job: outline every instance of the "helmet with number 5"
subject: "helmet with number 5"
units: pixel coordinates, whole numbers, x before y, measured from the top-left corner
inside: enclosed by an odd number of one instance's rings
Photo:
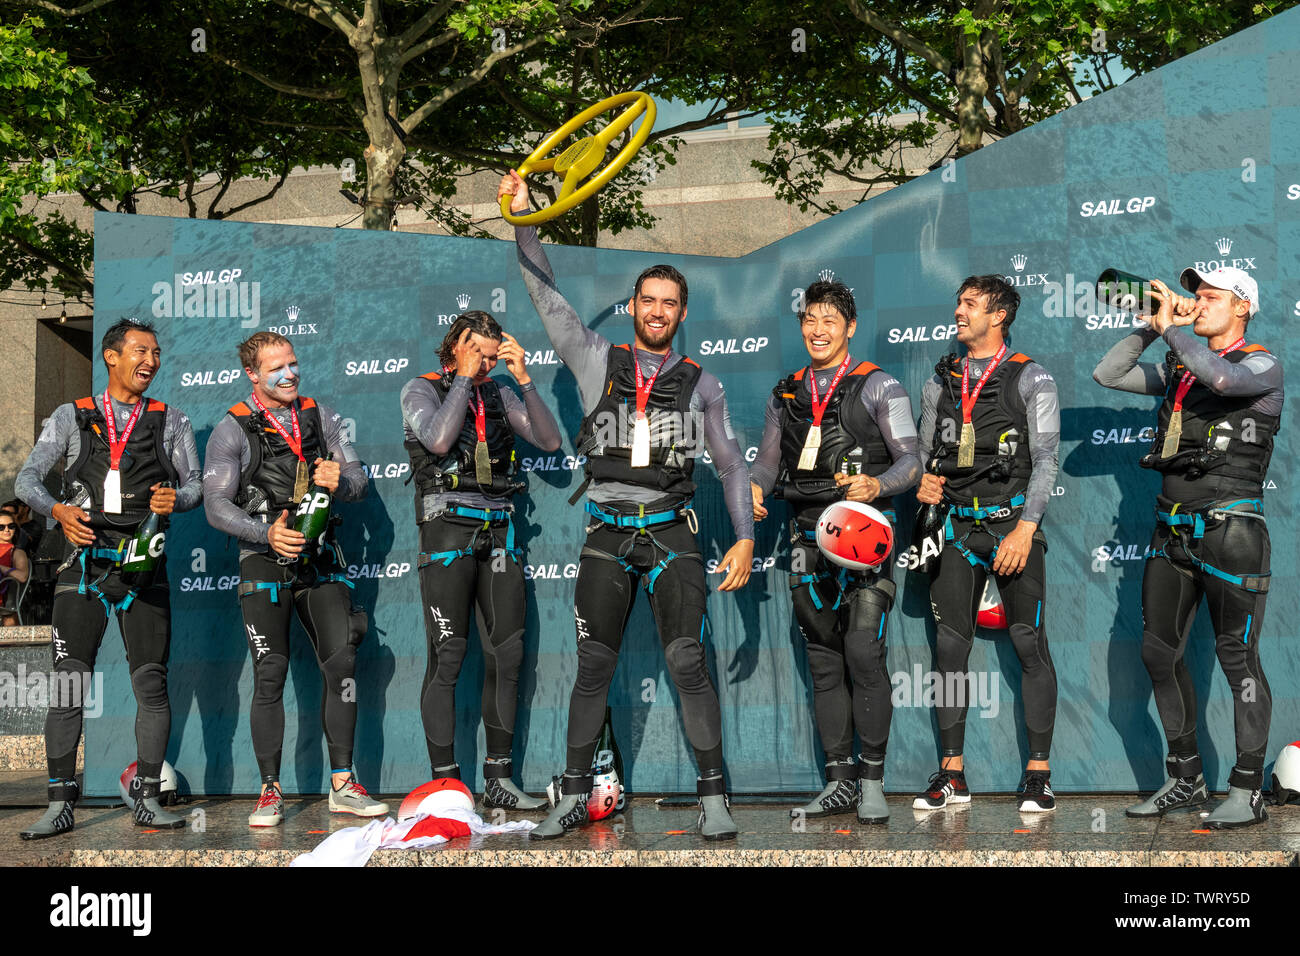
[[[893,528],[887,518],[876,508],[862,502],[842,501],[832,504],[823,511],[817,522],[816,536],[819,549],[831,562],[848,569],[858,571],[874,571],[884,563],[893,547]]]

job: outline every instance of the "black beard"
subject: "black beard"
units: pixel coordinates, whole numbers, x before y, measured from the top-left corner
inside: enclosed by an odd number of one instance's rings
[[[649,347],[660,348],[671,343],[677,328],[670,324],[666,327],[664,331],[658,334],[659,338],[648,328],[647,322],[639,317],[634,322],[635,331],[638,339]]]

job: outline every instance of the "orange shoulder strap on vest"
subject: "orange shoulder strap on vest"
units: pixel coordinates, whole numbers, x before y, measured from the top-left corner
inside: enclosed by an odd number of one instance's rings
[[[97,408],[96,398],[92,396],[76,399],[73,405],[77,408],[89,410],[93,410]]]
[[[430,372],[419,377],[432,381],[436,381],[441,379],[443,373],[437,372]]]
[[[1248,344],[1242,347],[1239,351],[1248,352],[1254,352],[1261,351],[1267,354],[1271,354],[1265,346],[1253,343],[1252,344]]]
[[[316,407],[316,403],[313,398],[300,396],[299,399],[299,405],[300,409],[305,410],[311,409]]]
[[[1026,354],[1017,352],[1010,356],[1006,361],[1020,363],[1026,363],[1033,360]]]
[[[849,374],[854,375],[867,375],[873,372],[880,367],[868,361],[863,361],[856,366]]]
[[[166,409],[166,405],[162,401],[151,399],[149,399],[145,411],[148,412],[152,412],[156,411],[165,413]]]
[[[251,416],[252,412],[251,408],[245,402],[239,402],[228,410],[229,414],[238,418]]]

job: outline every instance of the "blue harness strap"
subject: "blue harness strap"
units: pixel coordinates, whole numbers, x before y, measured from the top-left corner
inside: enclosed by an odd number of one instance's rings
[[[950,509],[944,524],[944,544],[950,544],[973,566],[981,566],[990,570],[997,553],[998,547],[1004,536],[981,523],[992,517],[1002,517],[1004,511],[1008,517],[1012,510],[1023,506],[1026,500],[1024,493],[1019,493],[1006,503],[991,507],[980,507],[978,499],[974,499],[974,507],[955,506]],[[965,543],[966,539],[977,527],[997,541],[988,559],[981,558],[970,550]],[[952,524],[953,515],[973,520],[974,524],[959,540],[956,536]]]
[[[107,569],[100,577],[87,583],[87,558],[110,560],[116,565],[121,556],[121,549],[127,539],[124,539],[117,549],[101,548],[81,548],[79,559],[81,575],[78,585],[78,595],[91,594],[101,602],[110,616],[115,611],[123,612],[129,609],[136,595],[135,589],[130,589],[119,601],[110,601],[98,586],[112,569]]]
[[[1201,572],[1224,581],[1232,585],[1254,593],[1267,593],[1270,583],[1271,571],[1253,575],[1234,575],[1217,568],[1198,558],[1190,552],[1186,538],[1180,532],[1180,528],[1191,527],[1193,541],[1203,538],[1205,530],[1205,515],[1220,519],[1235,514],[1246,516],[1263,515],[1262,499],[1240,499],[1222,506],[1217,505],[1203,512],[1179,512],[1177,503],[1168,513],[1156,509],[1157,520],[1170,529],[1170,536],[1178,541],[1182,549],[1182,557]],[[1148,560],[1158,557],[1172,560],[1165,546],[1147,555]],[[1249,508],[1238,508],[1244,504]]]
[[[261,591],[270,591],[270,599],[273,604],[279,604],[279,594],[281,590],[292,586],[291,582],[267,582],[241,581],[238,586],[237,592],[240,599]]]
[[[679,507],[667,511],[646,513],[642,505],[637,515],[623,515],[607,511],[588,500],[585,505],[585,511],[605,523],[619,529],[631,528],[641,530],[656,525],[680,520],[691,507],[690,501]]]
[[[518,564],[522,558],[522,549],[515,546],[515,527],[508,511],[497,509],[477,509],[454,505],[446,509],[445,513],[484,522],[482,528],[477,530],[474,536],[464,548],[437,552],[419,552],[419,563],[417,571],[436,563],[440,563],[447,568],[460,557],[472,556],[475,552],[473,545],[480,531],[489,529],[494,522],[505,521],[507,530],[505,548],[493,548],[491,555],[506,554]]]

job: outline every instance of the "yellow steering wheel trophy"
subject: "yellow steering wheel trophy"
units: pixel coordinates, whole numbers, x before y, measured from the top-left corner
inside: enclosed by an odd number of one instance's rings
[[[633,91],[614,95],[581,112],[545,138],[516,170],[522,178],[533,172],[553,172],[563,178],[561,190],[555,202],[540,211],[517,216],[510,211],[511,196],[502,196],[500,206],[503,218],[513,225],[532,225],[552,219],[587,199],[601,189],[626,165],[645,142],[655,122],[656,108],[653,98],[643,92]],[[613,121],[595,135],[579,140],[556,157],[545,158],[557,145],[599,115],[625,104],[629,104]],[[600,165],[611,142],[631,126],[634,120],[644,113],[645,118],[633,136],[608,164],[595,175],[590,176]],[[580,186],[580,182],[588,176],[592,177]]]

